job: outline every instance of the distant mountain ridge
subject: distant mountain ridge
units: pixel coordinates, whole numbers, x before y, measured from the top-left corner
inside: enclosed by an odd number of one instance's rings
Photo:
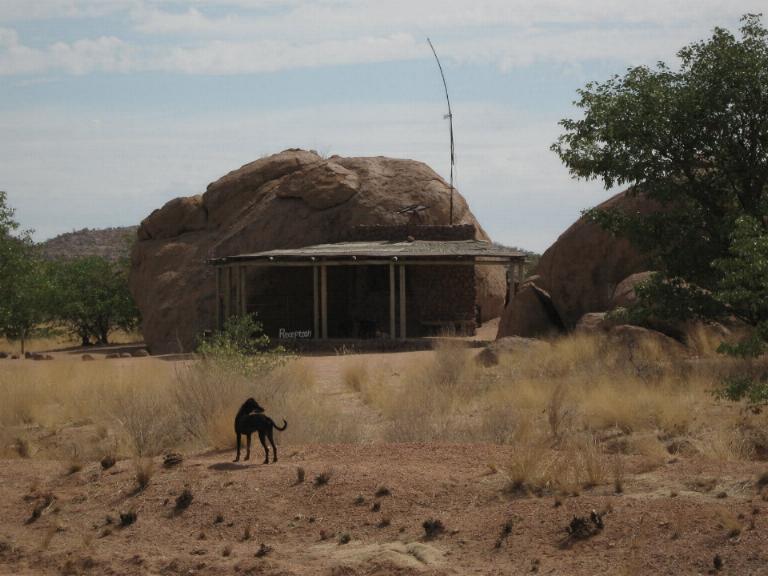
[[[137,226],[127,226],[98,229],[86,228],[62,234],[43,242],[39,244],[45,257],[51,259],[64,259],[88,256],[99,256],[114,261],[129,256],[132,244],[136,236]]]

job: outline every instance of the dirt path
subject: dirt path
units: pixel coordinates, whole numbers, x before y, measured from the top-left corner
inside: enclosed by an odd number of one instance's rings
[[[331,356],[302,357],[296,361],[300,364],[310,367],[318,390],[323,396],[333,398],[342,412],[352,415],[362,423],[362,442],[373,442],[381,439],[385,424],[383,416],[363,401],[361,394],[350,387],[345,381],[345,372],[349,370],[364,371],[368,378],[375,378],[377,384],[389,388],[401,385],[409,370],[415,365],[430,357],[431,351],[418,351],[414,352],[358,354]]]

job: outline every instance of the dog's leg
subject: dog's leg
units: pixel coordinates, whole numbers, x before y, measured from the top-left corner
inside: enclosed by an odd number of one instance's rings
[[[264,464],[268,464],[269,462],[269,454],[268,447],[265,440],[265,435],[264,431],[260,430],[259,431],[259,439],[262,445],[265,452],[265,457]]]
[[[237,438],[237,452],[236,457],[233,462],[237,462],[240,460],[241,442],[241,435],[242,434],[238,433],[236,434]]]
[[[272,446],[273,456],[272,461],[274,462],[272,463],[277,462],[277,451],[273,438],[273,432],[272,428],[270,428],[267,434],[269,441]]]
[[[244,460],[248,461],[250,457],[251,445],[251,433],[246,434],[247,440],[246,447],[247,445],[246,451],[246,455],[244,459]]]

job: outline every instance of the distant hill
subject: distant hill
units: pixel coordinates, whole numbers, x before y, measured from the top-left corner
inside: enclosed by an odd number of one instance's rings
[[[113,261],[129,255],[131,247],[136,236],[137,226],[97,229],[84,229],[62,234],[41,243],[40,246],[46,258],[54,259],[65,258],[74,258],[86,256],[100,256]]]

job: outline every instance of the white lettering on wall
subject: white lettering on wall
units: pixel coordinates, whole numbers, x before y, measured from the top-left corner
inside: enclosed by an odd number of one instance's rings
[[[306,330],[302,330],[288,331],[284,328],[279,328],[279,339],[297,339],[312,338],[312,330],[308,329]]]

